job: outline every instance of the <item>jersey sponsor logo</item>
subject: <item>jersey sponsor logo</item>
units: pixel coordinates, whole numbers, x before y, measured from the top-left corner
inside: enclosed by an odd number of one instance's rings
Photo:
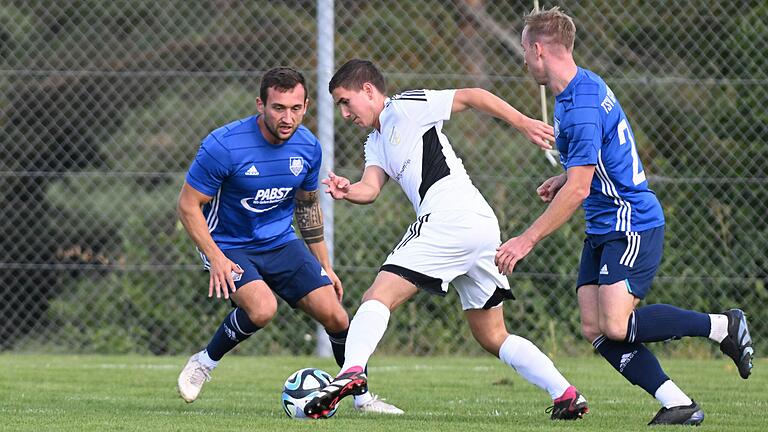
[[[617,101],[614,94],[610,88],[606,86],[607,93],[605,97],[601,103],[601,107],[605,110],[606,113],[610,113]]]
[[[260,175],[260,174],[255,165],[251,165],[250,167],[245,173],[246,176],[256,176]]]
[[[407,169],[411,162],[411,160],[409,157],[403,164],[398,172],[394,177],[396,181],[400,182],[403,176],[405,170]]]
[[[241,201],[241,205],[248,210],[253,212],[262,213],[278,207],[282,202],[286,200],[293,188],[291,187],[284,187],[282,188],[270,188],[258,190],[254,197],[243,198]],[[257,208],[256,206],[270,205],[271,204],[275,204],[267,208]]]
[[[289,167],[294,176],[297,176],[302,172],[304,164],[304,161],[302,157],[291,157],[289,161]]]
[[[559,119],[555,118],[554,119],[554,134],[556,139],[558,138],[560,131],[560,123]]]
[[[604,264],[601,269],[600,271],[600,275],[608,275],[609,273],[607,266],[607,264]]]
[[[321,267],[321,270],[320,275],[323,276],[328,276],[328,275],[325,269]]]

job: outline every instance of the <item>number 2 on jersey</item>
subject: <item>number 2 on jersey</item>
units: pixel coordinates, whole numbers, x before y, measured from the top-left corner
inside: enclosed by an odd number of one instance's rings
[[[638,155],[634,138],[631,133],[626,119],[622,119],[618,125],[617,132],[619,136],[620,145],[624,145],[628,139],[631,145],[632,167],[633,167],[632,176],[633,184],[637,185],[647,180],[645,173],[641,170],[640,165],[639,157]]]

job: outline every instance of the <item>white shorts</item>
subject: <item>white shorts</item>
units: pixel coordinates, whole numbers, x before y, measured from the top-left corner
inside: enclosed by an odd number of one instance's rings
[[[381,270],[397,274],[413,283],[418,287],[432,293],[444,296],[447,292],[449,283],[453,284],[460,298],[463,309],[486,309],[497,306],[505,299],[513,298],[507,278],[499,272],[494,262],[496,249],[500,244],[500,232],[497,219],[494,215],[486,215],[465,211],[453,212],[444,211],[421,215],[408,229],[406,233],[382,266]]]

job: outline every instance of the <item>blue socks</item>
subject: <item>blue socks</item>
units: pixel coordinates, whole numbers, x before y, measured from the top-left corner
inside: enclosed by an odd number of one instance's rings
[[[625,341],[629,343],[637,342],[641,343],[662,341],[672,339],[679,339],[686,336],[692,336],[709,337],[711,319],[708,314],[681,309],[670,305],[662,304],[653,304],[636,309],[629,317],[626,337]]]
[[[237,308],[228,314],[212,338],[207,347],[206,350],[210,358],[215,361],[219,361],[225,354],[254,333],[261,328],[251,322],[248,317],[246,312],[239,308]]]
[[[656,357],[643,344],[612,341],[601,335],[592,343],[596,350],[621,374],[631,383],[641,387],[653,397],[661,385],[669,379],[662,369]]]

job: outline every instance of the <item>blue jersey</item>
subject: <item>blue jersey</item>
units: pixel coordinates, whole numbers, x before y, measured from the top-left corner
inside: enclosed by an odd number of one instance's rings
[[[577,74],[563,91],[556,98],[554,113],[554,125],[557,149],[560,153],[561,162],[565,169],[575,166],[595,165],[596,169],[591,185],[590,193],[583,203],[586,216],[586,233],[591,234],[605,234],[613,231],[622,232],[638,232],[664,225],[663,211],[655,194],[648,186],[645,173],[637,152],[635,140],[626,116],[612,91],[599,76],[585,69],[578,68]]]
[[[320,145],[316,137],[304,126],[300,126],[291,138],[282,144],[274,145],[265,140],[257,124],[257,116],[250,116],[230,123],[211,132],[203,141],[186,177],[186,182],[199,192],[214,198],[202,208],[211,236],[221,250],[237,249],[270,250],[297,238],[292,223],[294,211],[294,199],[297,187],[310,192],[318,189],[318,176],[322,158]]]

